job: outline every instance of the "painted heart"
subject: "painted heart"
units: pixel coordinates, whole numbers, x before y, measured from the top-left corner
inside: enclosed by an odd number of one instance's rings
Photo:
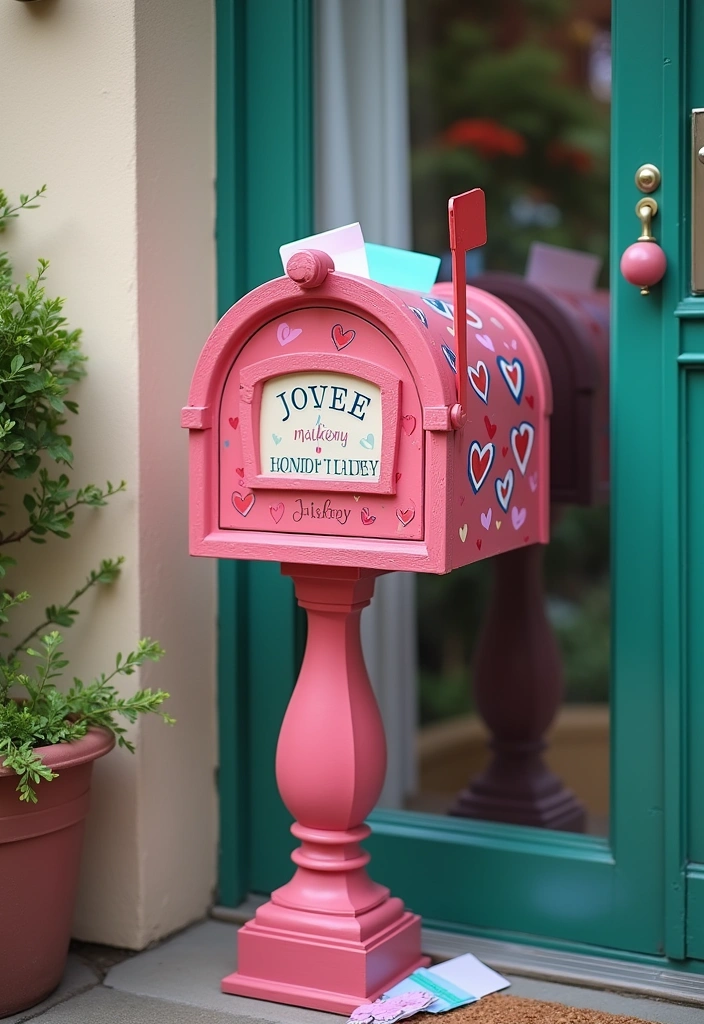
[[[467,325],[474,330],[482,330],[483,326],[483,320],[472,310],[467,307],[466,312]]]
[[[242,478],[244,475],[244,469],[240,467],[236,467],[235,471],[238,477]]]
[[[281,520],[284,513],[285,507],[283,502],[279,502],[274,505],[270,505],[269,510],[272,518],[277,525]]]
[[[250,492],[245,495],[240,494],[239,492],[233,492],[231,500],[237,512],[244,517],[248,515],[255,503],[255,497],[254,493]]]
[[[239,417],[230,417],[228,421],[233,430],[237,430],[239,423]]]
[[[511,517],[514,530],[519,530],[523,525],[527,516],[527,510],[524,508],[519,509],[514,505],[511,510]]]
[[[530,408],[533,409],[534,407],[534,396],[532,395],[526,395],[526,400]]]
[[[481,550],[482,545],[482,541],[479,537],[476,541],[476,545],[478,550]]]
[[[489,530],[491,524],[492,518],[492,511],[491,507],[485,512],[480,515],[480,519],[482,527],[486,530]]]
[[[376,520],[376,516],[371,514],[369,508],[365,506],[361,510],[361,520],[363,525],[368,526],[373,524]]]
[[[402,416],[402,426],[404,431],[408,436],[412,435],[416,427],[416,417],[410,414]]]
[[[338,351],[344,349],[353,341],[356,335],[356,331],[352,329],[345,332],[340,324],[335,324],[332,329],[331,336],[334,343]]]
[[[320,447],[316,447],[316,454],[321,454],[322,450],[322,448]]]
[[[467,535],[468,529],[468,524],[465,524],[459,528],[459,535],[462,543],[465,543]]]
[[[427,329],[428,323],[427,318],[424,312],[418,308],[413,306],[408,307]]]
[[[272,438],[275,444],[275,445],[279,445],[281,443],[282,437],[274,433],[272,433]]]
[[[473,441],[470,447],[468,455],[468,474],[474,493],[478,492],[485,481],[494,459],[495,447],[492,443],[487,443],[483,448],[478,441]]]
[[[353,495],[354,500],[357,502],[360,500],[360,496],[358,495]]]
[[[400,523],[405,527],[415,518],[415,508],[409,508],[404,510],[396,509],[396,516]]]
[[[489,438],[493,439],[497,429],[497,425],[492,423],[488,415],[484,417],[484,422]]]
[[[277,339],[280,345],[283,347],[289,344],[302,334],[302,329],[298,328],[294,329],[290,328],[288,324],[282,323],[278,325],[277,332]]]
[[[498,518],[495,522],[495,526],[497,530],[499,530],[502,524],[502,520],[498,520]]]
[[[507,446],[502,446],[502,454],[505,458],[508,453],[509,449]]]
[[[524,421],[517,427],[512,428],[510,434],[510,438],[511,446],[520,472],[524,477],[532,450],[535,432],[533,426],[529,423]]]
[[[476,333],[475,336],[476,340],[484,347],[490,351],[494,352],[494,345],[492,339],[488,335]]]
[[[533,493],[537,490],[538,482],[538,475],[536,471],[530,475],[529,480],[530,489]]]
[[[514,338],[511,342],[511,347],[513,350],[517,350],[518,346],[517,342]]]
[[[374,447],[375,439],[373,434],[369,433],[368,435],[360,440],[360,445],[364,448],[371,451]]]
[[[480,360],[476,363],[476,367],[468,366],[468,379],[474,391],[485,404],[487,404],[490,381],[490,375],[484,362]]]
[[[495,488],[497,497],[503,511],[507,512],[514,486],[514,477],[513,470],[509,469],[503,479],[497,478],[495,482]]]
[[[529,541],[529,535],[525,535],[523,538],[524,543],[528,543]]]
[[[453,320],[454,316],[453,306],[441,299],[430,296],[429,297],[423,296],[422,301],[436,312],[448,319]]]
[[[230,444],[229,440],[225,440],[223,443],[223,445],[225,448],[229,448]]]
[[[401,479],[402,473],[400,472],[396,472],[395,477],[395,481],[397,482]]]
[[[454,373],[456,373],[456,359],[455,354],[452,349],[442,343],[441,349],[449,365]]]
[[[511,362],[509,362],[501,356],[497,356],[497,362],[501,372],[515,401],[520,404],[523,391],[524,383],[524,375],[523,364],[516,358]]]

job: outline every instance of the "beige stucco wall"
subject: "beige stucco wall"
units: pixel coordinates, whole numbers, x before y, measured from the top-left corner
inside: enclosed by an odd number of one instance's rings
[[[76,391],[82,409],[74,427],[75,483],[128,480],[128,491],[103,510],[82,512],[73,539],[22,552],[22,587],[33,591],[37,608],[67,595],[103,557],[125,554],[127,565],[117,585],[90,596],[66,641],[74,673],[91,677],[146,634],[160,640],[168,654],[161,664],[143,669],[138,683],[171,691],[169,710],[179,722],[172,730],[153,719],[136,728],[137,755],[116,751],[97,765],[74,934],[85,939],[137,949],[203,915],[212,897],[216,859],[215,565],[187,557],[187,439],[178,422],[194,362],[215,317],[214,210],[214,29],[212,4],[206,0],[41,0],[35,3],[4,2],[0,8],[0,86],[6,125],[0,159],[0,185],[13,196],[46,182],[50,188],[41,209],[25,214],[1,240],[23,270],[39,255],[50,257],[49,291],[66,296],[69,322],[82,327],[90,374]],[[135,687],[135,676],[122,681],[126,693]]]

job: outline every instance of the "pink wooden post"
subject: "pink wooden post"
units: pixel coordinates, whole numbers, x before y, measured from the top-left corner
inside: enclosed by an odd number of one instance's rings
[[[297,872],[239,932],[238,971],[222,981],[223,992],[282,1000],[345,1013],[366,998],[375,998],[415,968],[430,962],[420,955],[420,919],[366,873],[369,854],[359,845],[371,832],[364,820],[374,806],[382,789],[387,760],[383,726],[364,663],[360,637],[360,617],[372,594],[378,570],[282,565],[282,573],[293,576],[298,602],[308,613],[308,639],[301,672],[282,726],[277,749],[276,772],[281,798],[297,820],[291,831],[303,844],[292,854]]]
[[[302,845],[294,852],[295,874],[239,933],[239,969],[222,981],[223,991],[346,1013],[365,1000],[375,998],[426,960],[420,949],[420,919],[367,875],[368,855],[359,844],[370,832],[364,821],[382,790],[386,759],[383,728],[364,664],[360,642],[360,612],[371,600],[376,575],[393,570],[444,573],[475,560],[547,541],[550,386],[544,361],[530,330],[499,299],[467,288],[467,307],[457,315],[450,303],[337,273],[329,255],[309,249],[290,259],[285,277],[264,285],[237,302],[214,329],[199,358],[181,425],[190,430],[190,552],[196,555],[280,561],[308,615],[309,631],[304,663],[281,730],[275,768],[282,798],[296,820],[292,830]],[[451,244],[463,261],[465,248],[485,238],[484,195],[478,189],[452,201]]]

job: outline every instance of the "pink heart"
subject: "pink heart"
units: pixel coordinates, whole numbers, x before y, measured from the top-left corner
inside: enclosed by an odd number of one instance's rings
[[[529,478],[529,484],[532,492],[536,491],[538,484],[538,475],[536,471],[535,473],[531,474]]]
[[[511,345],[512,349],[517,350],[518,344],[517,346],[517,342],[515,339],[511,341]]]
[[[322,448],[320,447],[316,447],[316,453],[319,454],[322,452]]]
[[[494,350],[494,345],[491,339],[488,335],[476,333],[475,336],[477,341],[484,347],[493,352]]]
[[[277,525],[281,520],[283,516],[285,508],[283,502],[279,502],[276,504],[270,506],[269,510],[272,518]]]
[[[285,323],[279,323],[277,330],[277,340],[282,347],[287,345],[293,341],[302,333],[302,329],[292,329]]]
[[[416,427],[416,420],[415,416],[411,415],[404,415],[402,418],[402,425],[405,432],[408,436],[412,435]]]
[[[492,518],[492,510],[493,509],[489,508],[486,513],[481,513],[480,519],[481,523],[485,530],[489,530],[491,524]]]
[[[527,512],[525,508],[518,509],[516,506],[513,506],[511,512],[512,524],[515,530],[519,530],[526,520]]]

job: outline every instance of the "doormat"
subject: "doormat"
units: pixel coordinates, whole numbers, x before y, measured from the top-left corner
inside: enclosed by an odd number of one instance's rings
[[[440,1016],[426,1013],[414,1016],[413,1022],[428,1024],[506,1024],[648,1024],[640,1018],[617,1015],[591,1009],[573,1008],[558,1003],[541,1001],[508,995],[490,995],[472,1004],[444,1013]]]

